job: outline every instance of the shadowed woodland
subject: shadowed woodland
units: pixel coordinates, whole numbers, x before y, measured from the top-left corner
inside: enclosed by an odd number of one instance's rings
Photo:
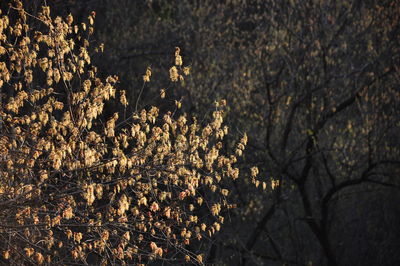
[[[140,1],[118,0],[6,0],[0,2],[0,263],[6,265],[327,265],[400,265],[400,1],[240,0],[146,0]]]

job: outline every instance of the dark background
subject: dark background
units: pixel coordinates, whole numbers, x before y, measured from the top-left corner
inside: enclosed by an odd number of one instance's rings
[[[70,1],[46,1],[52,8],[52,16],[73,14],[75,21],[85,21],[92,10],[96,10],[95,33],[91,40],[94,44],[105,43],[104,54],[95,55],[94,63],[103,75],[115,74],[120,77],[119,89],[126,89],[132,109],[138,97],[146,67],[151,66],[154,78],[140,97],[140,107],[158,104],[167,111],[177,98],[183,101],[182,111],[201,118],[210,116],[215,100],[228,99],[227,118],[232,142],[246,132],[249,136],[249,144],[240,165],[245,169],[257,164],[260,170],[260,181],[267,182],[267,189],[263,190],[241,181],[231,182],[232,200],[239,206],[228,213],[222,231],[201,248],[206,251],[206,265],[400,265],[400,167],[399,138],[400,116],[399,25],[400,1],[317,1],[234,0],[228,1],[162,0],[104,0]],[[174,63],[174,52],[177,45],[181,48],[184,64],[191,66],[191,75],[179,85],[168,83],[168,67]],[[43,3],[36,1],[25,1],[26,9],[35,14]],[[163,87],[167,92],[167,101],[160,101],[158,94]],[[272,190],[271,183],[277,179],[280,185]]]

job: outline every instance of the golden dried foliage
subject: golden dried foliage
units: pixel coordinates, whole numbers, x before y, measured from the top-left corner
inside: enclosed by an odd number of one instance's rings
[[[201,240],[204,235],[211,235],[220,230],[224,211],[229,208],[226,198],[230,192],[222,184],[239,177],[239,169],[235,166],[236,156],[222,153],[222,142],[228,130],[223,121],[225,100],[214,110],[212,122],[202,127],[195,119],[189,121],[184,113],[176,118],[170,113],[161,114],[157,107],[139,110],[122,122],[118,111],[102,123],[104,105],[115,96],[118,77],[110,76],[104,80],[98,78],[96,67],[92,66],[90,44],[85,37],[93,33],[94,11],[88,18],[88,23],[75,23],[73,16],[51,18],[49,7],[45,6],[37,17],[27,14],[19,0],[10,3],[10,15],[0,15],[0,85],[2,96],[0,145],[1,149],[0,182],[0,234],[3,259],[17,263],[67,263],[86,262],[89,252],[99,262],[138,263],[180,252],[183,259],[203,263],[202,255],[191,253],[186,247],[192,241]],[[178,47],[175,53],[175,65],[169,70],[172,82],[183,78],[180,72],[189,75],[189,67],[181,69],[182,58]],[[237,146],[236,154],[240,156],[247,142],[246,134]],[[198,217],[195,212],[199,209],[220,221]],[[124,90],[120,90],[120,102],[125,108],[128,104]],[[150,82],[151,70],[149,67],[143,77],[144,82]],[[39,27],[31,28],[31,22],[40,23]],[[258,171],[255,167],[251,172],[254,179]],[[177,108],[181,108],[181,101],[176,101]],[[166,95],[162,89],[161,98]]]

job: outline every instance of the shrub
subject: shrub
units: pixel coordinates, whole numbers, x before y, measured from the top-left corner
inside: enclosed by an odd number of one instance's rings
[[[90,38],[96,13],[92,12],[85,23],[76,23],[72,16],[51,18],[49,6],[43,6],[37,17],[27,12],[19,0],[9,3],[8,12],[0,15],[0,55],[1,121],[0,144],[1,148],[0,175],[0,246],[3,262],[14,264],[30,263],[95,264],[108,264],[145,263],[154,258],[203,264],[198,243],[209,238],[219,230],[224,221],[224,212],[231,207],[227,199],[226,183],[239,177],[239,170],[235,165],[237,156],[222,153],[223,142],[228,129],[223,123],[225,101],[217,102],[211,123],[204,125],[185,114],[177,115],[180,102],[176,102],[176,111],[163,113],[155,106],[139,110],[137,102],[132,115],[126,115],[127,102],[124,90],[117,90],[118,77],[112,76],[102,79],[95,66],[91,64],[91,55],[102,50],[103,46],[92,47]],[[182,59],[177,48],[175,64],[170,70],[172,82],[179,82],[188,71],[182,65]],[[107,115],[103,112],[105,104],[119,104],[112,108],[126,111]],[[236,155],[240,155],[247,141],[245,134],[237,146]],[[143,89],[151,78],[150,67],[143,77]],[[252,168],[253,182],[257,171]]]

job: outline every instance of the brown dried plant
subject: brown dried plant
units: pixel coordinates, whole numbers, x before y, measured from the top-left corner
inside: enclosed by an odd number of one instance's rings
[[[49,6],[43,6],[37,17],[26,12],[21,2],[17,0],[10,2],[8,11],[0,10],[0,86],[1,90],[0,173],[0,248],[3,262],[14,264],[127,264],[144,264],[155,259],[203,264],[203,255],[194,252],[197,243],[214,236],[224,222],[224,214],[231,206],[227,199],[229,192],[224,184],[239,177],[239,170],[235,165],[247,142],[245,135],[237,146],[236,155],[223,154],[222,147],[228,129],[223,123],[225,101],[218,102],[211,122],[203,126],[194,118],[189,119],[186,113],[176,117],[170,112],[161,115],[157,106],[136,111],[126,118],[117,112],[104,120],[103,106],[111,99],[118,98],[123,107],[128,106],[125,91],[115,89],[119,78],[113,75],[103,79],[98,77],[97,68],[91,64],[91,53],[103,50],[103,45],[92,48],[89,42],[96,13],[92,11],[86,23],[76,23],[72,16],[51,18]],[[172,81],[182,80],[190,69],[182,66],[182,58],[177,47],[175,54],[175,65],[169,69]],[[144,84],[150,81],[151,70],[149,67],[143,77]],[[258,170],[253,167],[251,177],[255,184]]]

